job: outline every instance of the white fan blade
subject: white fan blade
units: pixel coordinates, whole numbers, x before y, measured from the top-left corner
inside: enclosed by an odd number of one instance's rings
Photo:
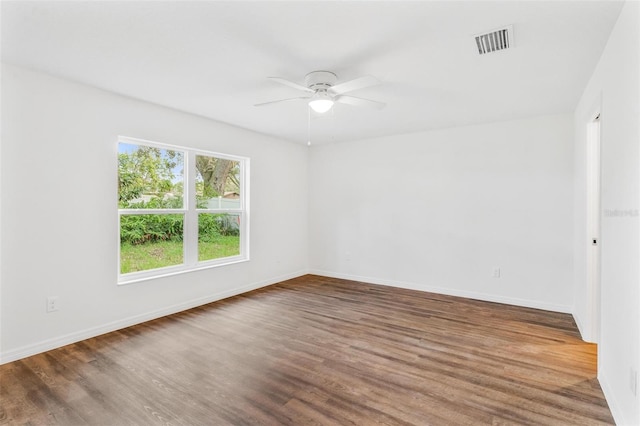
[[[296,100],[303,100],[310,99],[310,97],[296,97],[294,98],[281,99],[279,100],[271,101],[255,104],[253,105],[257,107],[276,103],[289,101]]]
[[[347,95],[343,95],[335,98],[336,103],[337,102],[354,106],[361,106],[370,107],[378,109],[383,109],[386,105],[385,103],[371,100]]]
[[[304,91],[312,93],[316,92],[315,91],[309,88],[302,85],[282,78],[276,77],[268,77],[268,79],[293,88]]]
[[[376,77],[369,75],[362,77],[332,86],[328,91],[332,93],[338,95],[348,92],[353,91],[375,85],[380,84],[380,81]]]

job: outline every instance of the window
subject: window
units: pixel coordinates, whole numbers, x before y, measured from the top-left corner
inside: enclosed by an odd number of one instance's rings
[[[118,144],[118,207],[120,238],[119,245],[119,283],[127,283],[155,277],[248,260],[248,172],[249,160],[245,158],[121,137]]]

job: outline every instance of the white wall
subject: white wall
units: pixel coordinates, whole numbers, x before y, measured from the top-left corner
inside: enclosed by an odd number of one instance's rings
[[[626,2],[623,8],[600,60],[582,96],[575,113],[575,222],[576,226],[574,247],[576,258],[575,315],[584,333],[592,326],[586,296],[586,202],[585,197],[586,125],[595,106],[601,106],[602,211],[601,232],[601,304],[599,354],[599,379],[617,423],[623,425],[640,425],[640,405],[638,395],[634,396],[630,389],[630,376],[632,368],[637,372],[640,366],[638,343],[640,332],[639,284],[640,280],[639,218],[635,213],[640,206],[640,87],[639,83],[640,73],[640,2]],[[618,210],[622,215],[606,214]]]
[[[307,148],[215,122],[4,64],[2,72],[2,241],[1,360],[5,362],[90,336],[301,274],[307,272]],[[117,287],[117,135],[122,135],[251,157],[251,260],[248,262]],[[59,296],[61,309],[56,313],[45,314],[45,298],[50,295]]]
[[[558,115],[313,147],[310,154],[310,242],[309,247],[311,271],[320,274],[450,294],[569,312],[572,306],[572,153],[573,132],[571,115]],[[492,278],[493,267],[501,267],[501,278]],[[379,201],[381,197],[389,197],[387,205]]]

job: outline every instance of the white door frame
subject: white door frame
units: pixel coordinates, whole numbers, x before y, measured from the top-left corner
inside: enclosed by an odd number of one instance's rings
[[[586,222],[587,228],[586,233],[587,237],[586,246],[587,254],[586,258],[587,296],[587,305],[589,320],[589,341],[598,343],[600,339],[600,268],[601,246],[601,160],[600,156],[601,150],[601,114],[599,108],[590,118],[587,129],[586,181],[587,187],[587,207]]]

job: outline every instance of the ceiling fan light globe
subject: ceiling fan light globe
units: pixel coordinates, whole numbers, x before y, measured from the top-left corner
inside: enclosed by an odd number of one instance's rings
[[[334,104],[333,100],[327,99],[314,99],[309,102],[309,107],[315,111],[316,112],[321,114],[326,112],[330,110]]]

